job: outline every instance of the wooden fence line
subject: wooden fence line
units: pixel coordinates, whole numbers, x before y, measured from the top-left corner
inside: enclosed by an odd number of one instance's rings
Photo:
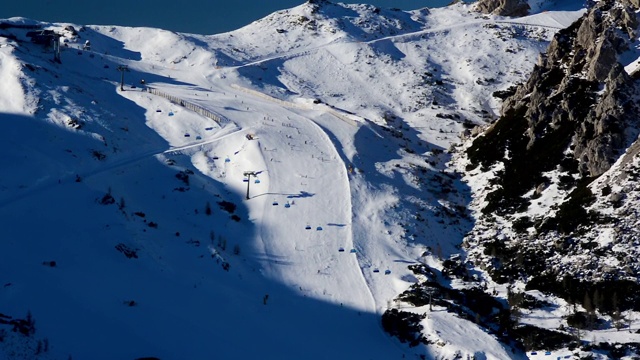
[[[150,87],[146,87],[147,92],[165,98],[171,102],[178,105],[186,108],[208,118],[214,120],[217,124],[221,125],[222,122],[226,122],[227,120],[209,110],[202,107],[193,103],[186,101],[180,98],[160,91],[154,88]]]

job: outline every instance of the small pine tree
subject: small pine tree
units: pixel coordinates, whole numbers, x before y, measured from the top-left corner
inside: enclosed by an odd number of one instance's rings
[[[624,320],[618,308],[613,312],[612,317],[613,322],[614,320],[614,326],[618,332],[624,325]]]
[[[586,312],[590,314],[591,313],[594,311],[593,305],[591,299],[588,294],[589,293],[585,293],[583,302],[583,306]]]
[[[601,296],[599,291],[600,290],[596,289],[593,296],[593,304],[596,310],[597,309],[602,308],[603,302],[603,296]]]
[[[28,312],[25,319],[24,330],[24,335],[30,336],[35,334],[36,329],[35,328],[35,320],[32,315],[30,311],[28,311]]]
[[[593,330],[594,324],[596,319],[595,310],[596,310],[593,305],[593,303],[588,293],[585,293],[584,301],[583,302],[583,306],[587,313],[587,327],[589,330]]]

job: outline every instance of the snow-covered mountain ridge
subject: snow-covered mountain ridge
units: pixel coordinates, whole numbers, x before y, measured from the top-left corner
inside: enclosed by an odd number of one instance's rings
[[[276,13],[233,32],[208,36],[176,33],[155,29],[44,23],[18,18],[4,20],[0,29],[0,103],[7,170],[0,183],[0,212],[5,231],[0,250],[1,358],[211,358],[248,358],[262,356],[293,358],[454,358],[468,356],[493,359],[525,358],[518,335],[499,336],[471,314],[488,319],[506,303],[507,289],[498,285],[490,300],[477,292],[484,278],[473,268],[465,280],[458,279],[462,241],[475,222],[467,211],[473,190],[449,164],[451,145],[459,142],[459,133],[497,117],[501,103],[492,93],[524,81],[555,32],[579,18],[582,10],[542,12],[516,19],[476,14],[467,4],[408,12],[367,6],[313,1]],[[411,347],[388,335],[398,323],[380,321],[391,309],[418,314],[423,341]],[[396,296],[426,280],[436,283],[442,296],[430,306],[413,307]],[[27,32],[50,29],[63,37],[59,63],[52,60],[52,49],[30,42]],[[182,106],[188,103],[224,120],[220,122]],[[475,297],[489,301],[483,310],[467,302]],[[174,102],[146,90],[151,88],[169,96]]]

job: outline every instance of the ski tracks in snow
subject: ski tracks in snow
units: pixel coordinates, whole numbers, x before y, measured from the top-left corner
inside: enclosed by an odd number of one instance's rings
[[[362,310],[373,313],[377,311],[377,303],[366,277],[361,263],[363,254],[357,249],[353,239],[352,221],[353,217],[351,188],[346,165],[349,161],[346,156],[337,147],[342,147],[337,138],[331,134],[331,130],[324,127],[316,121],[309,117],[308,111],[318,111],[332,116],[351,126],[360,126],[362,123],[353,120],[341,114],[336,114],[337,110],[321,108],[310,104],[300,104],[276,99],[252,89],[248,89],[235,85],[234,88],[259,98],[300,112],[293,112],[296,116],[304,120],[303,124],[297,121],[299,127],[295,127],[298,133],[310,136],[310,144],[317,138],[332,152],[326,154],[328,161],[316,159],[325,162],[323,172],[338,173],[341,186],[332,187],[341,189],[337,196],[344,201],[344,214],[347,218],[343,219],[340,226],[333,224],[327,224],[329,228],[348,228],[348,234],[338,234],[338,238],[346,236],[343,240],[336,243],[335,239],[323,240],[317,240],[313,234],[319,232],[315,225],[300,235],[300,243],[296,243],[293,252],[280,246],[268,231],[263,227],[278,221],[277,217],[269,221],[271,207],[284,205],[276,202],[266,201],[264,205],[264,215],[259,236],[263,244],[265,260],[271,271],[277,271],[273,265],[292,265],[310,266],[315,263],[319,267],[316,275],[327,275],[333,271],[331,264],[353,256],[354,266],[348,271],[353,271],[352,275],[341,273],[332,273],[335,277],[351,278],[354,274],[363,288],[367,300],[357,306]],[[342,289],[345,295],[357,288],[357,284],[348,285],[348,280],[344,280],[349,288]],[[274,171],[277,163],[269,168],[269,176],[278,177],[278,171]],[[283,227],[301,226],[305,225],[287,222]],[[277,184],[284,179],[270,178],[270,183]],[[275,254],[290,253],[290,256],[274,258]],[[326,294],[326,288],[321,295],[341,296],[330,290],[330,294]],[[339,166],[340,169],[326,170],[326,166]],[[312,261],[301,261],[307,256],[312,256]],[[322,243],[310,245],[309,241],[323,241]],[[325,257],[320,255],[321,249],[328,252]],[[269,164],[268,157],[263,153],[265,163]],[[302,254],[308,251],[316,252],[312,255]],[[340,209],[328,209],[338,214]],[[286,211],[296,211],[294,206]],[[306,179],[308,183],[314,179]],[[334,287],[334,291],[341,289]],[[339,204],[332,203],[328,206]],[[351,253],[352,248],[356,253]]]
[[[0,200],[0,207],[5,207],[30,196],[45,191],[53,189],[57,186],[74,181],[76,182],[102,174],[109,171],[128,166],[140,161],[163,154],[177,153],[181,151],[214,143],[228,137],[244,131],[240,128],[229,133],[216,137],[194,142],[181,146],[168,149],[164,148],[157,148],[145,151],[126,157],[115,160],[102,166],[82,171],[68,171],[63,175],[47,181],[40,182],[24,191]]]

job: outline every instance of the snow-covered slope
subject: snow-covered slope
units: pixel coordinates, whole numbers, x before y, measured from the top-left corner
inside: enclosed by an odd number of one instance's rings
[[[435,357],[473,356],[494,359],[525,356],[475,324],[447,313],[435,314],[424,323],[426,332],[442,341],[410,348],[384,333],[379,316],[389,308],[408,306],[393,299],[418,280],[406,265],[426,262],[440,272],[443,259],[458,253],[464,235],[473,225],[466,212],[471,190],[447,167],[448,151],[462,130],[494,118],[500,103],[490,94],[523,80],[555,31],[573,21],[581,12],[544,13],[520,20],[477,16],[465,4],[409,12],[312,1],[278,12],[234,32],[210,36],[179,34],[156,29],[36,23],[17,18],[5,20],[0,33],[0,119],[5,168],[0,181],[0,215],[3,231],[0,247],[0,358],[188,358],[240,359],[257,357],[390,359],[416,355]],[[52,50],[28,41],[27,28],[15,25],[35,24],[62,34],[61,63],[54,62]],[[121,74],[125,81],[124,91],[119,91]],[[87,40],[91,50],[81,49]]]

